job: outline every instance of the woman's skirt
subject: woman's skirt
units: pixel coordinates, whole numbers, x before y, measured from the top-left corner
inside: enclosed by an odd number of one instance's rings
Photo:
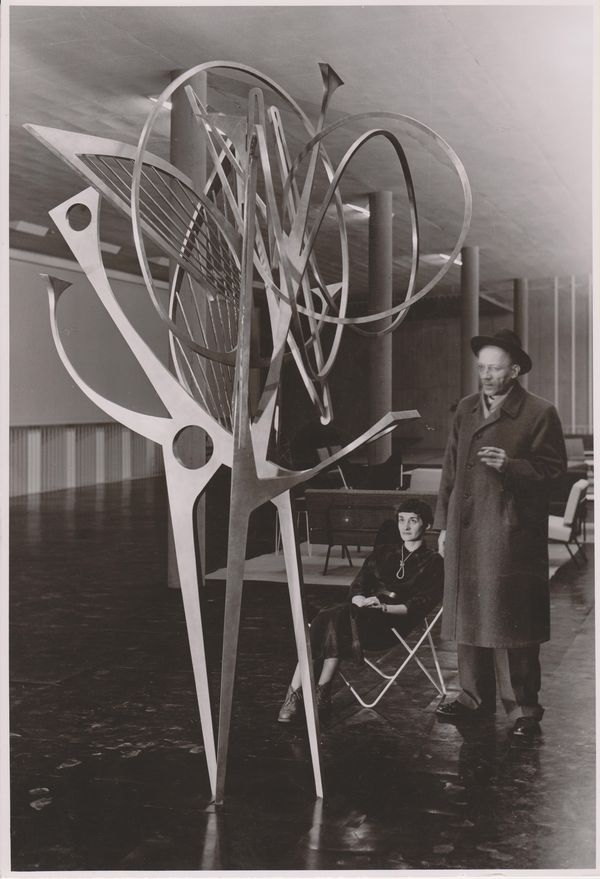
[[[407,627],[407,617],[381,613],[382,611],[370,608],[358,608],[349,601],[320,611],[310,625],[310,637],[313,660],[319,661],[328,658],[362,661],[362,650],[373,651],[388,649],[399,642],[392,631],[392,627],[397,629],[400,634],[407,634],[414,625],[414,621]]]

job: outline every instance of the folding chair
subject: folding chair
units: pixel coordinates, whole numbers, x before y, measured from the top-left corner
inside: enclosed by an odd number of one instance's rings
[[[384,672],[368,658],[364,657],[364,662],[382,678],[386,680],[385,684],[372,702],[365,701],[347,679],[341,671],[339,673],[343,680],[359,703],[366,708],[372,708],[376,706],[388,690],[395,682],[409,662],[413,659],[441,696],[446,696],[447,693],[435,647],[431,634],[433,628],[441,616],[443,608],[441,606],[431,621],[424,619],[424,630],[412,648],[394,627],[392,631],[406,650],[408,654],[394,673],[388,674]],[[437,682],[416,654],[425,640],[428,640],[437,674],[438,680]]]
[[[548,521],[548,537],[550,541],[564,543],[571,557],[576,561],[576,556],[569,545],[573,542],[581,553],[584,565],[587,561],[584,546],[578,542],[578,537],[582,523],[585,523],[586,512],[586,494],[589,483],[584,478],[574,483],[570,491],[563,517],[551,515]]]

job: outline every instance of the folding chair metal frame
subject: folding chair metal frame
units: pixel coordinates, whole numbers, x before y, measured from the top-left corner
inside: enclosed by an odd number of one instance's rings
[[[384,672],[374,663],[365,656],[364,662],[381,677],[387,680],[373,702],[366,702],[340,670],[341,677],[359,703],[366,708],[372,708],[376,706],[407,665],[413,658],[440,695],[445,697],[447,693],[437,655],[431,634],[433,628],[441,616],[443,608],[441,606],[430,623],[427,617],[424,618],[425,629],[414,647],[410,646],[394,627],[392,630],[399,641],[407,651],[408,655],[393,674],[388,674]],[[428,640],[437,673],[439,684],[417,656],[417,652],[425,640]]]
[[[589,484],[588,480],[582,479],[574,483],[571,487],[564,514],[562,518],[558,516],[549,516],[548,523],[548,538],[551,543],[561,543],[566,547],[572,560],[579,566],[577,555],[571,548],[571,543],[575,544],[582,557],[582,568],[588,563],[584,545],[586,536],[585,531],[585,524],[587,516],[587,491]],[[583,543],[579,543],[578,536],[583,531]]]

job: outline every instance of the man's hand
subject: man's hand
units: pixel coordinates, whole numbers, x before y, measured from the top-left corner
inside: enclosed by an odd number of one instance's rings
[[[438,542],[438,551],[440,556],[444,557],[445,549],[446,531],[442,530],[439,535]]]
[[[477,453],[480,460],[485,464],[501,473],[506,469],[508,462],[508,457],[505,450],[500,448],[487,446],[481,448]]]

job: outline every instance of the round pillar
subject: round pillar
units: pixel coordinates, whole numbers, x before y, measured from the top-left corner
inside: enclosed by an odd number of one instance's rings
[[[519,278],[513,280],[513,308],[514,320],[513,327],[514,331],[520,338],[524,350],[528,351],[529,303],[528,279]],[[528,380],[528,375],[521,377],[520,381],[523,386],[527,388]]]
[[[390,309],[392,304],[392,191],[381,191],[369,195],[369,313],[376,313]],[[368,401],[369,411],[368,424],[372,424],[392,409],[392,333],[370,342]],[[391,432],[367,446],[368,464],[371,466],[385,462],[391,455],[392,445]]]
[[[463,247],[461,253],[462,260],[461,275],[461,309],[460,313],[461,341],[461,397],[476,393],[479,388],[477,362],[471,349],[470,342],[471,338],[479,333],[479,247]]]

